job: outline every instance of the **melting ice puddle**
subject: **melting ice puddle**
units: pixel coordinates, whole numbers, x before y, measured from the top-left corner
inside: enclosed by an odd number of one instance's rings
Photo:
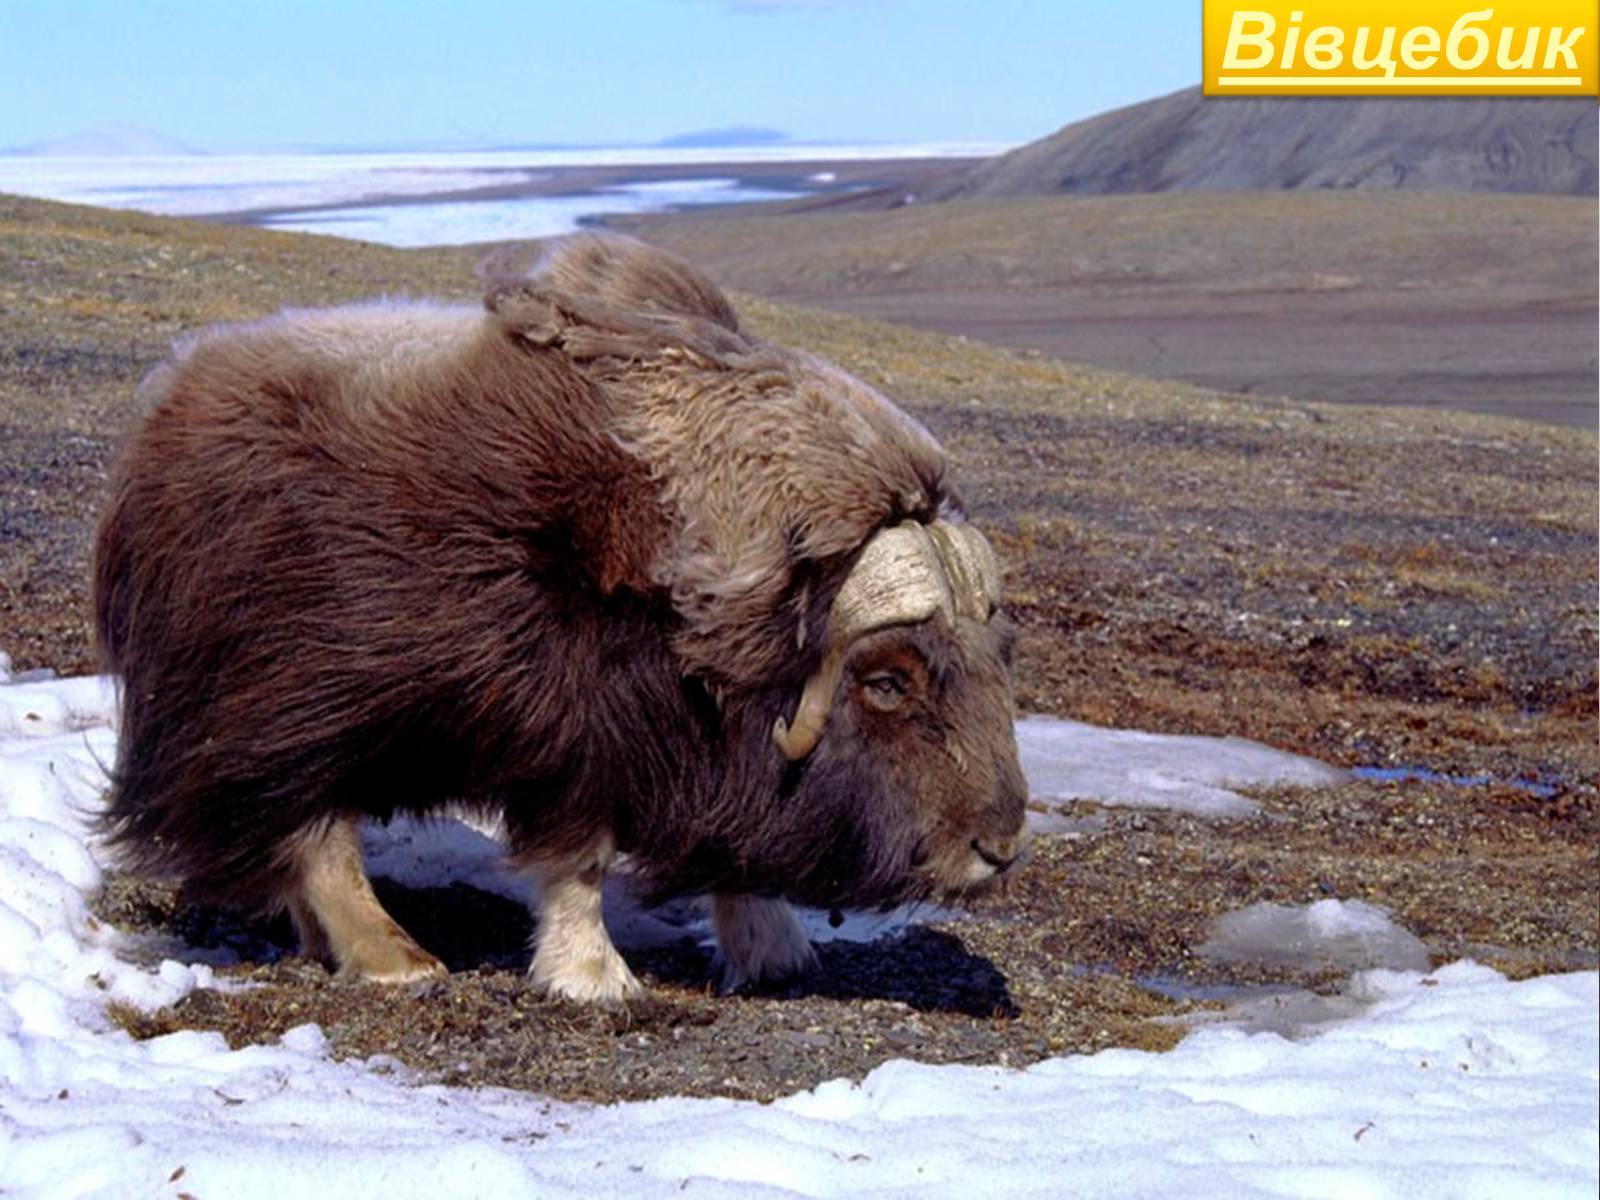
[[[1436,772],[1426,768],[1409,766],[1386,767],[1378,766],[1360,766],[1351,769],[1350,774],[1359,779],[1383,782],[1418,782],[1441,783],[1456,786],[1483,786],[1495,783],[1500,783],[1526,791],[1540,798],[1554,797],[1558,790],[1555,786],[1541,782],[1517,779],[1498,779],[1490,775],[1452,775]]]
[[[1220,1001],[1226,1006],[1219,1010],[1204,1010],[1153,1018],[1158,1023],[1179,1025],[1186,1028],[1207,1025],[1237,1029],[1246,1033],[1273,1033],[1291,1040],[1301,1040],[1360,1015],[1382,993],[1372,993],[1361,974],[1350,977],[1337,992],[1322,994],[1302,988],[1273,985],[1224,985],[1197,987],[1162,978],[1143,978],[1137,981],[1147,989],[1175,1000]]]
[[[1381,994],[1372,979],[1392,971],[1427,972],[1431,962],[1427,946],[1378,907],[1365,902],[1328,899],[1299,907],[1260,902],[1226,914],[1214,921],[1207,940],[1195,949],[1198,956],[1213,963],[1301,969],[1311,973],[1338,972],[1350,974],[1331,995],[1288,985],[1195,984],[1165,976],[1140,979],[1143,987],[1173,999],[1225,1003],[1222,1010],[1186,1014],[1173,1020],[1185,1025],[1221,1025],[1251,1032],[1272,1032],[1288,1038],[1302,1038],[1359,1015]]]
[[[1195,953],[1211,962],[1301,968],[1312,971],[1351,971],[1376,968],[1395,970],[1427,971],[1430,955],[1424,942],[1394,921],[1384,909],[1365,902],[1324,899],[1303,907],[1260,902],[1219,917]]]

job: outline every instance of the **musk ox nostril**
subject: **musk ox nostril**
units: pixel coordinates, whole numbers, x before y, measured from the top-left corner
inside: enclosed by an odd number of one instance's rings
[[[1020,857],[1022,846],[1021,838],[1012,838],[988,845],[975,837],[970,844],[974,852],[986,863],[994,868],[997,873],[1003,873]]]

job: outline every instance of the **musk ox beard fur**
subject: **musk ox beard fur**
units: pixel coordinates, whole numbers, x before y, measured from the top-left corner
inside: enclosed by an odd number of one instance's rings
[[[880,656],[844,677],[817,749],[796,762],[774,747],[773,731],[827,655],[832,601],[870,538],[896,523],[961,522],[941,449],[925,430],[873,390],[826,363],[751,337],[717,288],[679,260],[631,240],[586,235],[561,242],[532,276],[493,283],[483,309],[389,302],[297,313],[199,334],[147,381],[151,410],[119,461],[95,550],[94,601],[99,649],[122,683],[122,725],[106,827],[135,868],[179,875],[199,894],[262,907],[289,905],[309,942],[323,929],[343,959],[338,909],[365,884],[349,832],[355,821],[466,803],[502,816],[513,856],[548,880],[591,879],[620,850],[652,892],[784,897],[826,906],[877,905],[979,882],[970,856],[1007,867],[1021,835],[1022,787],[1010,731],[1009,635],[1002,618],[932,620],[871,634],[852,655]],[[345,923],[370,931],[377,918],[364,908]],[[859,690],[870,666],[880,697]]]

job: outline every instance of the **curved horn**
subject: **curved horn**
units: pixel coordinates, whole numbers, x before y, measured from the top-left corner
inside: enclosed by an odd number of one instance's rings
[[[941,565],[939,552],[926,527],[914,521],[908,521],[881,530],[870,538],[840,589],[830,615],[830,638],[843,645],[869,631],[894,625],[918,623],[941,611],[951,615],[955,607],[947,572]]]
[[[941,555],[926,528],[911,520],[879,531],[866,544],[839,591],[830,612],[827,649],[824,660],[807,681],[792,723],[780,717],[774,724],[773,739],[791,762],[807,757],[819,741],[842,673],[844,653],[855,639],[874,630],[895,625],[919,623],[942,611],[948,616],[957,610],[947,571],[941,564]]]
[[[984,622],[988,621],[999,604],[1001,594],[998,562],[992,547],[983,534],[970,525],[937,520],[927,528],[948,578],[957,614]]]
[[[773,740],[788,760],[797,761],[806,757],[820,739],[842,671],[843,655],[832,649],[817,671],[808,678],[792,723],[779,716],[774,725]]]

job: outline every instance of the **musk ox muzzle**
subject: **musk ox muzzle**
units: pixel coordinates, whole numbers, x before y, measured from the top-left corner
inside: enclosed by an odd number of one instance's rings
[[[359,822],[461,802],[502,818],[512,862],[535,876],[542,898],[532,981],[573,1000],[618,1001],[639,988],[599,922],[599,882],[617,855],[650,894],[707,893],[728,983],[780,978],[813,965],[815,956],[785,900],[839,907],[968,894],[1011,872],[1021,846],[1025,792],[1012,732],[1011,627],[1002,615],[996,558],[949,491],[945,453],[920,424],[839,368],[751,337],[717,288],[681,260],[626,238],[582,234],[558,243],[531,274],[495,281],[482,309],[392,302],[294,313],[196,336],[146,384],[154,406],[119,462],[95,547],[95,625],[105,663],[122,677],[121,734],[105,826],[132,866],[182,876],[197,894],[290,912],[305,944],[354,977],[402,981],[442,970],[378,905],[362,865]]]

